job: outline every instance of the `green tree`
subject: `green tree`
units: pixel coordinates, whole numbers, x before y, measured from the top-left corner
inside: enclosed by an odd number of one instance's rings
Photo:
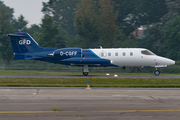
[[[179,40],[180,36],[180,16],[176,16],[171,22],[167,23],[163,29],[162,28],[162,33],[164,38],[164,42],[162,46],[161,45],[161,49],[163,49],[163,52],[166,56],[175,60],[179,60],[180,58],[180,46],[179,48],[180,42],[180,38]]]
[[[115,12],[118,11],[118,15],[116,23],[121,29],[123,29],[125,35],[128,36],[129,36],[132,31],[135,31],[133,30],[137,28],[138,27],[134,24],[132,24],[133,22],[134,17],[132,12],[135,10],[136,1],[134,0],[112,0],[115,2],[114,9]]]
[[[99,0],[98,2],[94,2],[94,0],[82,0],[80,4],[78,5],[76,13],[75,20],[77,27],[78,33],[82,38],[83,45],[85,48],[90,47],[96,47],[100,45],[104,47],[112,47],[115,45],[117,36],[120,32],[118,26],[116,25],[117,13],[114,13],[113,8],[114,3],[110,0]]]
[[[59,26],[63,29],[67,31],[69,34],[74,35],[76,34],[75,21],[74,23],[75,12],[77,9],[77,4],[81,1],[79,0],[49,0],[49,2],[45,3],[44,1],[43,3],[43,7],[42,11],[45,15],[49,15],[53,16],[53,21],[55,25]]]
[[[176,41],[175,37],[171,36],[171,40],[169,39],[170,37],[169,35],[174,34],[177,32],[177,29],[171,29],[173,28],[169,25],[176,26],[177,23],[177,27],[179,26],[177,21],[172,23],[173,20],[174,22],[177,18],[176,17],[180,15],[180,9],[179,11],[180,5],[180,1],[178,0],[167,0],[167,3],[168,13],[163,16],[160,20],[160,22],[157,22],[150,25],[147,29],[145,33],[146,33],[146,37],[140,40],[138,40],[138,46],[141,47],[145,47],[151,50],[159,55],[169,57],[173,59],[180,59],[177,57],[173,56],[173,54],[172,52],[174,48],[171,42],[172,41]],[[168,28],[169,27],[169,31],[167,30]],[[170,47],[169,45],[170,43]]]
[[[156,54],[164,56],[163,55],[165,54],[161,53],[160,46],[164,43],[162,42],[164,38],[163,38],[161,30],[162,28],[161,24],[157,23],[158,24],[152,24],[152,26],[147,27],[147,31],[146,29],[144,33],[145,35],[145,37],[141,39],[135,39],[135,40],[137,43],[137,47],[150,49],[151,51],[156,53]]]
[[[118,12],[114,13],[113,8],[114,4],[115,3],[110,0],[99,0],[99,4],[98,2],[99,8],[99,13],[97,21],[98,19],[98,29],[100,44],[104,47],[114,47],[115,45],[115,44],[119,30],[118,25],[117,27],[116,23]]]
[[[11,59],[12,61],[13,54],[12,47],[10,43],[11,43],[9,38],[8,38],[6,34],[14,32],[13,31],[13,29],[11,27],[9,19],[10,19],[10,15],[8,15],[5,8],[0,8],[0,44],[1,42],[0,46],[1,44],[0,50],[1,58],[7,62],[5,63],[9,63],[10,61]]]
[[[40,33],[39,40],[39,44],[43,46],[44,47],[56,47],[56,41],[55,37],[58,33],[58,29],[56,25],[55,27],[53,24],[53,20],[51,16],[46,15],[42,20],[41,29],[42,27],[42,32]]]
[[[144,1],[140,0],[136,0],[136,5],[137,11],[134,12],[135,16],[137,16],[139,20],[139,24],[142,25],[151,25],[153,23],[160,22],[160,20],[164,15],[168,13],[168,9],[166,4],[166,0],[142,0]]]
[[[80,42],[82,45],[82,46],[86,48],[91,47],[97,47],[97,41],[99,40],[98,29],[98,19],[97,21],[98,15],[98,9],[96,5],[96,3],[94,3],[94,0],[82,0],[79,4],[77,8],[75,19],[76,25],[77,25],[77,29],[78,33],[82,38]]]
[[[139,27],[143,25],[150,25],[157,22],[160,22],[160,18],[167,14],[168,10],[166,3],[166,0],[112,0],[115,2],[114,9],[115,11],[119,11],[118,14],[118,18],[116,24],[122,29],[123,29],[125,35],[129,37],[130,33]]]
[[[180,15],[180,1],[178,0],[167,0],[167,3],[166,3],[168,7],[168,13],[164,15],[161,19],[161,21],[162,27],[164,25],[175,18],[176,16]]]
[[[32,24],[28,29],[28,26],[25,30],[25,32],[29,33],[39,44],[39,37],[41,33],[41,29],[40,25],[34,24]]]
[[[67,38],[66,39],[63,33],[63,30],[59,30],[59,33],[55,36],[56,42],[56,48],[60,49],[61,48],[65,48],[66,46],[66,42],[65,42]]]
[[[8,20],[11,20],[13,17],[14,9],[7,6],[2,2],[4,1],[0,1],[0,7],[1,9],[5,9],[6,14],[8,14],[9,15]]]
[[[20,32],[21,31],[25,31],[27,28],[28,21],[25,20],[23,15],[20,15],[17,19],[15,18],[12,19],[11,23],[12,27],[16,30],[14,31]]]

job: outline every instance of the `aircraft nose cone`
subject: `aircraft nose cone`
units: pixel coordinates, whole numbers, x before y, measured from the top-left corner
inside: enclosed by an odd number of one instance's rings
[[[167,58],[161,57],[160,56],[158,60],[157,60],[159,65],[174,65],[175,63],[175,61]]]
[[[175,63],[175,61],[174,60],[170,60],[169,62],[170,64],[168,65],[174,65]]]
[[[165,59],[167,65],[174,65],[175,63],[175,61],[170,59],[165,58],[167,59]]]

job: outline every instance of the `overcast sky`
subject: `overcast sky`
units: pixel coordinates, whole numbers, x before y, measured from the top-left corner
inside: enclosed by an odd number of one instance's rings
[[[43,13],[41,12],[42,6],[42,2],[47,2],[50,0],[0,0],[3,1],[6,6],[10,6],[9,7],[14,9],[14,15],[16,18],[20,16],[22,14],[29,23],[28,26],[30,26],[32,24],[40,24],[41,22],[42,16],[43,18]]]

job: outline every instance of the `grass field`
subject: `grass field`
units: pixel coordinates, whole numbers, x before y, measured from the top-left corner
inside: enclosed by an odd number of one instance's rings
[[[140,78],[134,79],[129,79],[109,78],[93,78],[92,76],[92,79],[88,78],[70,78],[72,79],[64,78],[0,78],[0,86],[3,87],[50,87],[86,87],[89,80],[91,87],[180,87],[180,79],[138,79]],[[82,73],[80,72],[61,72],[49,71],[21,70],[0,70],[0,75],[82,75]],[[153,75],[153,73],[116,73],[119,75]],[[92,75],[105,75],[105,73],[93,73],[93,72],[89,74]],[[171,74],[164,74],[164,73],[160,75],[173,75]],[[112,76],[115,73],[111,73]],[[175,75],[179,75],[177,74],[172,74]]]
[[[44,71],[40,70],[42,71],[38,70],[40,71],[36,70],[0,70],[0,75],[82,75],[82,72],[81,71],[77,72],[67,71],[68,72],[59,71],[61,72],[53,71]],[[121,75],[154,75],[153,71],[152,73],[136,73],[120,72],[116,72],[116,74]],[[90,75],[104,75],[107,73],[103,72],[93,72],[93,71],[88,74]],[[161,75],[180,75],[180,74],[175,74],[161,73]],[[112,73],[111,71],[110,75],[114,75],[113,71]]]
[[[50,71],[45,71],[29,70],[0,70],[0,75],[82,75],[82,72],[81,71],[77,72],[71,72],[73,71],[69,72],[64,72],[60,71],[62,72]],[[121,74],[126,75],[126,74],[133,75],[141,75],[145,74],[143,75],[149,75],[154,73],[119,73],[117,74]],[[89,75],[104,75],[107,73],[95,72],[90,72]],[[109,73],[112,75],[115,73]]]
[[[15,86],[22,87],[86,87],[89,80],[91,87],[180,87],[180,79],[122,79],[112,78],[114,79],[108,78],[91,78],[93,79],[85,78],[74,78],[70,79],[58,78],[0,78],[0,86],[3,87],[7,86],[8,87],[17,87]]]

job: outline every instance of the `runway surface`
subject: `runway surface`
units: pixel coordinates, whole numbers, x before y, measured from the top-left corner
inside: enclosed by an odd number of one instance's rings
[[[91,75],[93,76],[89,75],[91,76],[76,75],[0,75],[0,78],[91,78],[89,77],[98,78],[114,78],[114,76],[112,75],[106,76],[108,75]],[[120,75],[116,78],[152,78],[161,79],[161,78],[165,79],[176,78],[180,78],[180,75],[162,75],[158,76],[152,75]]]
[[[64,120],[99,120],[111,120],[109,119],[117,120],[121,119],[126,120],[178,120],[180,116],[180,89],[172,88],[155,88],[157,89],[149,88],[130,88],[95,88],[88,90],[84,88],[42,88],[38,87],[30,88],[15,88],[8,87],[0,89],[0,120],[11,120],[9,119],[18,120],[36,120],[34,119],[43,120],[55,120],[59,119]]]

